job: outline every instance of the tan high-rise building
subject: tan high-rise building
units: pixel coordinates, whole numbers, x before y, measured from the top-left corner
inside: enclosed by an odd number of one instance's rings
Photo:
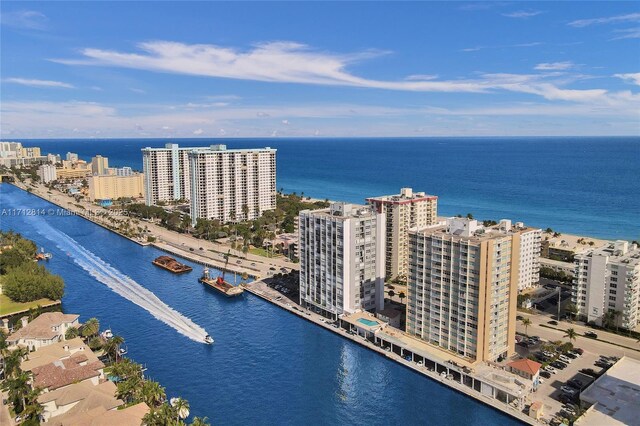
[[[91,167],[93,175],[106,175],[109,168],[108,163],[108,158],[97,155],[91,159]]]
[[[385,276],[388,281],[397,277],[406,277],[408,272],[408,232],[410,228],[421,228],[433,225],[437,222],[437,205],[438,197],[420,192],[413,192],[411,188],[402,188],[400,194],[368,198],[366,201],[386,217],[386,226],[385,233],[386,243],[385,266]]]
[[[91,201],[100,200],[114,200],[120,198],[140,198],[144,197],[144,175],[140,173],[135,173],[128,176],[106,175],[96,175],[88,177],[89,193],[89,197]]]
[[[473,361],[492,361],[498,358],[513,355],[515,348],[516,311],[520,253],[520,231],[515,229],[506,231],[483,228],[477,221],[464,218],[449,218],[446,225],[409,231],[410,246],[407,306],[407,332],[437,346],[444,348]]]

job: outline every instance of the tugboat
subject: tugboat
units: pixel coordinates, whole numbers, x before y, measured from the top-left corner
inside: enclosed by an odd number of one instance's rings
[[[160,256],[152,261],[153,264],[169,271],[176,274],[188,272],[192,271],[192,268],[190,266],[180,263],[175,259],[168,256]]]
[[[207,334],[204,338],[204,343],[207,344],[212,344],[214,342],[213,338],[209,335]]]

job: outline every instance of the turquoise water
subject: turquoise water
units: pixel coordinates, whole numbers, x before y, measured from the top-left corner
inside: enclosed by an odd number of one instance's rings
[[[545,228],[550,227],[563,233],[574,233],[610,239],[640,240],[640,137],[454,138],[438,138],[284,139],[183,139],[161,140],[124,139],[112,140],[33,140],[28,143],[41,146],[44,152],[64,153],[71,151],[88,160],[97,153],[107,156],[111,165],[142,168],[141,148],[147,146],[162,146],[168,141],[187,146],[205,146],[214,143],[225,143],[231,148],[266,146],[277,148],[277,186],[288,192],[294,191],[316,197],[362,203],[366,197],[398,193],[400,188],[406,186],[439,196],[439,211],[441,215],[451,215],[473,213],[477,218],[498,220],[506,218]]]
[[[363,324],[372,327],[370,326],[375,326],[379,324],[377,321],[368,320],[368,319],[361,318],[357,320],[357,321]]]
[[[151,264],[151,260],[164,253],[152,247],[142,247],[78,217],[55,215],[58,207],[6,184],[0,184],[0,210],[33,209],[43,215],[0,215],[0,229],[18,231],[54,255],[47,268],[65,278],[66,288],[62,309],[82,315],[80,321],[96,316],[103,326],[125,337],[129,357],[147,366],[147,375],[165,386],[169,397],[181,395],[190,401],[192,415],[208,416],[213,424],[234,425],[365,425],[516,425],[515,420],[335,334],[247,293],[237,298],[227,298],[197,281],[201,267],[183,259],[177,259],[195,269],[191,274],[175,275]],[[212,335],[216,343],[210,346],[197,341],[201,329]],[[152,300],[147,291],[159,300],[150,304],[142,302]]]

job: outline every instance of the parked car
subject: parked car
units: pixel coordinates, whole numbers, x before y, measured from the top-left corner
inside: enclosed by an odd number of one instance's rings
[[[552,321],[548,321],[548,324],[554,325],[558,325],[558,322],[554,320],[550,320]]]
[[[569,395],[576,395],[579,391],[576,389],[572,387],[568,386],[562,386],[561,389],[561,391]]]
[[[521,321],[525,318],[524,317],[520,315],[517,315],[516,318],[516,320]]]
[[[540,376],[548,379],[551,378],[551,373],[550,373],[547,371],[542,370],[540,373]]]
[[[590,338],[596,339],[598,336],[595,332],[589,331],[588,331],[584,333],[584,336]]]
[[[573,353],[574,352],[566,352],[564,355],[569,358],[571,359],[575,359],[579,356],[578,355]]]
[[[556,373],[556,369],[549,365],[545,367],[543,367],[543,370],[549,373],[554,374]]]
[[[598,377],[599,374],[594,370],[590,368],[585,368],[587,369],[581,369],[580,372],[587,375],[594,377]]]
[[[570,395],[563,393],[561,393],[558,398],[559,401],[563,403],[570,403],[575,401],[575,395]]]
[[[574,347],[573,352],[579,354],[581,356],[583,355],[584,351],[583,349],[579,348],[575,348]]]
[[[563,370],[564,369],[568,366],[560,361],[555,361],[549,364],[555,368]]]
[[[558,357],[560,361],[565,362],[563,363],[569,364],[571,363],[571,359],[563,354]]]

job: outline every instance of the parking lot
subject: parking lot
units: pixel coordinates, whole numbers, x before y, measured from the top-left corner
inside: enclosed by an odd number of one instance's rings
[[[557,416],[568,417],[579,412],[579,391],[570,397],[568,393],[562,390],[562,386],[568,386],[571,380],[574,388],[579,387],[583,390],[591,384],[596,378],[591,375],[583,373],[579,370],[592,369],[596,373],[604,372],[604,368],[593,365],[600,358],[599,354],[583,350],[583,354],[574,359],[570,358],[565,369],[554,368],[555,372],[548,378],[541,377],[541,384],[535,393],[530,396],[532,401],[541,401],[544,405],[544,416],[548,421]],[[533,356],[542,352],[550,353],[547,347],[548,342],[541,340],[534,344],[525,347],[520,344],[516,345],[516,349],[519,355],[523,357]],[[573,413],[567,403],[575,405]],[[552,359],[558,359],[555,353]]]

